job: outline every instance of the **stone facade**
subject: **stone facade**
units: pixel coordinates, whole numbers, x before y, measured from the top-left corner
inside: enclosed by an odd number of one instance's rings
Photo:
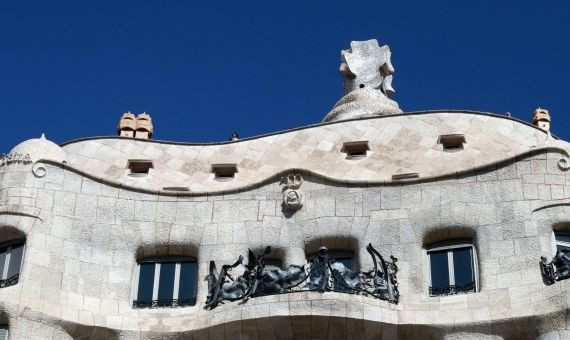
[[[568,308],[570,281],[562,281],[547,287],[542,281],[538,264],[541,255],[553,256],[553,229],[570,229],[570,173],[560,160],[567,160],[569,145],[523,123],[502,117],[464,113],[428,113],[396,117],[350,121],[214,145],[185,145],[162,142],[99,138],[64,145],[69,163],[30,156],[35,164],[16,163],[0,166],[0,201],[1,241],[25,236],[26,250],[18,284],[0,289],[2,321],[9,326],[12,339],[70,339],[74,338],[129,339],[290,339],[294,338],[439,339],[556,339],[569,337]],[[305,255],[323,245],[331,249],[353,249],[362,269],[372,265],[363,248],[371,242],[384,254],[398,257],[399,304],[354,294],[310,292],[259,297],[246,301],[228,302],[212,310],[204,309],[209,261],[232,264],[238,256],[269,245],[280,250],[285,264],[305,263]],[[191,255],[199,261],[197,304],[189,308],[133,309],[136,260],[155,255]],[[477,251],[479,290],[474,293],[446,296],[429,296],[425,248],[433,242],[470,237]],[[108,170],[114,166],[120,170],[139,151],[157,163],[155,176],[169,177],[159,166],[175,166],[191,178],[213,160],[230,158],[240,166],[234,182],[201,181],[203,191],[191,192],[158,190],[146,177],[137,186]],[[387,144],[394,148],[389,154],[409,160],[413,148],[425,148],[432,161],[414,166],[421,178],[408,181],[387,180],[396,170],[374,172],[369,167],[373,161],[390,168]],[[329,166],[328,158],[346,156],[339,152],[341,141],[356,140],[368,138],[372,155],[363,160],[338,160],[351,174]],[[303,207],[291,212],[283,207],[282,174],[302,174]],[[484,138],[468,137],[464,151],[449,153],[436,149],[437,135],[443,130],[469,134],[475,130]],[[290,149],[309,158],[321,155],[320,162],[288,163],[265,161],[266,151],[281,148],[276,157],[292,157]],[[257,182],[247,176],[248,162],[237,161],[238,154],[245,159],[255,153],[269,165],[260,167]],[[432,126],[428,134],[424,128],[429,115],[434,122],[453,115],[456,124],[452,131]],[[497,147],[479,160],[470,155],[483,153],[493,140]],[[183,157],[199,159],[201,166],[185,167]],[[409,120],[407,139],[398,135],[404,129],[396,123]],[[415,139],[413,128],[424,131],[425,141]],[[406,172],[411,165],[392,160]],[[375,133],[384,125],[384,133]]]
[[[371,40],[351,43],[351,49],[342,52],[341,72],[345,82],[345,95],[320,124],[249,138],[209,144],[192,144],[151,140],[154,129],[149,115],[125,113],[117,126],[118,137],[87,138],[56,145],[43,137],[22,142],[0,160],[0,333],[9,330],[11,339],[483,339],[570,339],[570,259],[557,249],[563,241],[570,250],[570,144],[550,134],[550,115],[545,109],[536,110],[532,125],[509,117],[470,111],[431,111],[402,113],[397,103],[387,98],[393,93],[391,51]],[[268,282],[280,290],[257,290]],[[264,255],[274,266],[266,271]],[[468,271],[468,281],[459,279]],[[449,280],[442,286],[437,280]]]

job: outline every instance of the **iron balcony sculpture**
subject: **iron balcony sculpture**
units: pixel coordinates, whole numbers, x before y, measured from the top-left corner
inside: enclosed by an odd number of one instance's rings
[[[548,262],[547,257],[541,257],[540,267],[543,280],[546,285],[550,285],[558,281],[564,280],[570,278],[570,250],[566,249],[562,249],[557,251],[556,255],[553,257],[551,262]]]
[[[278,269],[270,270],[265,269],[264,257],[271,253],[271,247],[266,247],[264,251],[256,256],[250,251],[250,258],[252,263],[244,264],[242,255],[233,265],[223,265],[218,273],[214,260],[210,262],[210,274],[205,278],[208,282],[208,295],[206,301],[206,309],[212,309],[225,301],[234,301],[269,295],[308,291],[324,292],[329,291],[367,295],[397,304],[399,297],[396,276],[398,269],[396,265],[397,259],[391,256],[391,261],[385,261],[378,251],[370,244],[366,248],[373,260],[374,268],[368,271],[353,271],[329,256],[327,248],[321,247],[315,257],[309,260],[308,264],[303,266],[291,265],[285,270]],[[230,274],[232,270],[240,265],[245,267],[244,274],[234,279]]]

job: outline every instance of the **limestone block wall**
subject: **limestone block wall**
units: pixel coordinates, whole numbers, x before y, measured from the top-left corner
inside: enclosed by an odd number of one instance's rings
[[[184,187],[195,193],[205,194],[235,189],[244,190],[284,171],[297,168],[307,170],[331,179],[348,182],[376,182],[391,181],[393,175],[408,173],[417,173],[423,178],[445,175],[490,165],[557,142],[545,132],[531,125],[509,118],[485,113],[458,111],[428,111],[315,125],[237,141],[207,144],[174,143],[155,141],[139,141],[127,138],[111,137],[90,138],[67,143],[62,147],[69,155],[69,164],[96,177],[138,188],[161,190],[165,187]],[[369,141],[370,150],[365,159],[347,162],[345,153],[341,152],[344,142]],[[439,135],[464,134],[466,143],[462,152],[442,152],[442,145],[438,143]],[[154,167],[146,177],[130,177],[127,165],[129,159],[151,159]],[[211,171],[212,164],[235,163],[238,171],[233,181],[216,181]]]
[[[117,339],[156,338],[331,338],[350,334],[372,339],[414,339],[420,335],[437,339],[475,337],[519,339],[566,334],[569,282],[563,281],[550,286],[543,285],[538,264],[541,255],[553,255],[553,228],[570,229],[570,174],[559,167],[558,162],[566,154],[561,150],[550,150],[506,161],[470,174],[419,183],[344,184],[307,173],[301,189],[306,195],[305,207],[293,214],[282,211],[282,192],[278,178],[237,193],[202,195],[185,194],[169,195],[138,192],[93,179],[71,168],[45,163],[46,172],[32,172],[32,166],[15,164],[0,168],[0,237],[5,240],[19,234],[26,237],[26,250],[20,279],[17,285],[0,289],[2,319],[9,324],[12,339],[70,339],[74,337]],[[207,262],[232,263],[249,248],[257,250],[269,245],[282,251],[284,263],[303,264],[306,254],[322,244],[333,249],[350,249],[356,251],[361,268],[372,265],[364,249],[370,241],[384,256],[393,255],[398,258],[401,301],[397,306],[369,297],[336,293],[300,293],[256,298],[243,303],[227,303],[211,311],[205,310]],[[199,263],[198,305],[181,308],[136,309],[132,307],[136,258],[164,254],[196,256]],[[430,297],[427,290],[425,246],[433,241],[472,236],[478,255],[480,292],[444,297]]]
[[[18,284],[0,289],[0,323],[9,325],[12,339],[224,339],[360,338],[371,339],[464,339],[523,339],[567,337],[570,279],[547,287],[542,281],[538,264],[540,257],[555,255],[553,230],[570,231],[570,173],[567,166],[569,145],[532,127],[508,119],[482,114],[436,112],[360,120],[317,126],[220,145],[183,145],[127,139],[91,139],[64,145],[68,164],[33,158],[34,163],[0,163],[0,242],[26,237],[26,248]],[[365,296],[328,292],[305,292],[253,298],[247,301],[226,303],[212,310],[204,310],[209,260],[219,265],[233,263],[240,256],[272,245],[285,264],[300,264],[321,245],[333,249],[354,251],[361,269],[373,266],[365,248],[370,242],[385,256],[397,256],[400,302],[396,305]],[[157,255],[183,255],[197,257],[199,270],[197,306],[181,308],[133,308],[136,260]],[[479,290],[475,293],[438,297],[429,296],[426,247],[435,242],[461,238],[471,238],[477,253]],[[283,209],[281,174],[298,173],[305,179],[300,189],[305,195],[304,207],[295,212]],[[364,160],[346,160],[340,150],[344,141],[369,140],[372,151]],[[438,135],[453,133],[465,133],[467,146],[463,151],[444,153],[437,144]],[[156,166],[147,178],[129,178],[125,172],[128,159],[151,159]],[[238,177],[226,182],[215,181],[209,172],[212,163],[238,163]],[[420,172],[419,180],[391,181],[392,173]],[[189,192],[160,190],[167,185],[189,186]]]

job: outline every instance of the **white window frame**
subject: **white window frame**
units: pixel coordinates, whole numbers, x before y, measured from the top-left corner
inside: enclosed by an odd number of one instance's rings
[[[473,243],[468,240],[453,240],[449,241],[439,242],[436,245],[425,248],[425,253],[427,260],[427,296],[440,297],[443,295],[431,295],[428,288],[432,286],[431,267],[431,257],[429,253],[439,251],[447,251],[448,260],[449,286],[455,285],[454,265],[453,258],[453,250],[461,248],[470,248],[472,256],[472,264],[475,286],[475,290],[473,293],[479,292],[479,286],[478,259],[476,249]]]
[[[138,261],[135,272],[133,286],[133,292],[132,297],[133,301],[138,301],[138,291],[140,275],[140,265],[146,263],[154,263],[155,267],[154,274],[153,289],[152,300],[153,302],[158,300],[158,296],[160,279],[160,271],[162,263],[175,263],[174,283],[172,300],[178,300],[179,294],[180,277],[181,263],[188,262],[195,262],[197,267],[198,265],[197,259],[192,257],[166,257],[162,258],[145,259]],[[198,288],[198,282],[196,282],[196,291]],[[196,268],[198,275],[199,269]]]
[[[21,272],[24,258],[26,249],[26,239],[15,239],[17,240],[12,240],[4,243],[0,245],[0,249],[6,248],[6,255],[3,268],[0,268],[0,280],[4,281],[8,279],[7,275],[8,275],[9,268],[10,264],[12,249],[14,245],[18,245],[22,244],[22,256],[20,260],[18,274],[22,273]]]

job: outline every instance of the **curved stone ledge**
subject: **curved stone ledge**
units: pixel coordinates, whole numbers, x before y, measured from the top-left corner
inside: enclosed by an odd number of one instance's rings
[[[346,298],[337,293],[307,293],[292,295],[285,299],[281,297],[264,298],[253,303],[224,305],[217,312],[206,312],[195,308],[147,310],[111,317],[117,327],[101,326],[85,317],[72,319],[60,308],[37,308],[24,302],[18,303],[6,300],[2,308],[10,321],[12,331],[18,339],[30,334],[31,329],[22,329],[36,323],[42,324],[33,328],[35,335],[45,332],[59,335],[56,339],[70,339],[83,336],[92,339],[162,339],[166,337],[191,337],[199,339],[272,338],[282,339],[311,338],[347,338],[347,334],[365,339],[462,339],[468,336],[479,339],[534,339],[538,336],[565,329],[565,315],[569,310],[565,307],[553,308],[552,302],[567,297],[567,293],[563,292],[535,305],[533,313],[520,313],[516,308],[509,314],[500,313],[500,301],[486,318],[475,309],[441,309],[398,307],[351,296]]]
[[[119,187],[123,189],[136,192],[166,196],[186,197],[207,195],[211,194],[215,195],[224,194],[237,193],[249,190],[268,183],[291,173],[298,173],[312,176],[316,178],[340,184],[369,186],[378,185],[388,185],[419,184],[448,179],[454,177],[468,175],[475,172],[484,170],[489,168],[498,167],[521,158],[543,153],[554,152],[560,153],[564,155],[569,155],[568,151],[563,148],[550,146],[548,147],[535,148],[499,161],[486,163],[481,165],[463,170],[436,175],[402,180],[364,180],[342,179],[331,177],[309,169],[299,168],[290,168],[283,170],[268,177],[259,179],[255,182],[240,186],[216,190],[200,191],[180,191],[158,190],[130,185],[100,177],[92,173],[68,164],[57,162],[51,160],[41,159],[35,162],[48,164],[59,167],[98,182],[114,187]]]

